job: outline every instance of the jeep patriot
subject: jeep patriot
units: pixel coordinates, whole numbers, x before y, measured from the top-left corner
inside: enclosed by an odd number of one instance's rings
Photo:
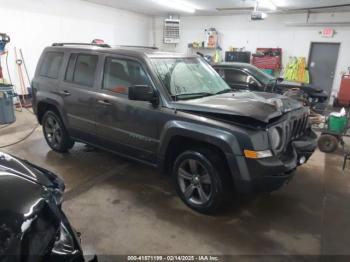
[[[311,130],[308,118],[309,109],[289,98],[271,93],[232,90],[211,66],[200,57],[173,53],[160,52],[156,48],[134,47],[124,47],[112,48],[106,45],[57,43],[45,49],[39,61],[32,84],[33,92],[33,105],[38,121],[43,127],[44,136],[51,149],[58,152],[66,152],[73,147],[76,140],[159,168],[162,173],[171,175],[179,197],[191,208],[201,213],[213,213],[235,197],[233,192],[238,193],[270,192],[278,189],[293,177],[298,165],[305,164],[316,148],[316,134]]]

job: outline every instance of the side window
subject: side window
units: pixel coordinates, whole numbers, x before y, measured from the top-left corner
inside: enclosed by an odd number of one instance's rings
[[[72,54],[69,61],[66,73],[66,80],[69,81],[76,83],[80,85],[89,86],[93,86],[95,77],[95,74],[97,66],[98,60],[98,56],[94,55],[78,54]]]
[[[248,75],[245,73],[239,70],[229,69],[231,70],[225,70],[225,80],[229,83],[248,83]]]
[[[63,57],[64,54],[61,52],[47,52],[45,55],[43,62],[41,66],[39,75],[45,77],[56,79],[58,78],[60,68],[62,63]]]
[[[127,94],[129,86],[140,85],[151,85],[148,77],[141,65],[137,62],[130,60],[111,58],[107,58],[105,64],[104,70],[103,83],[102,87],[103,89],[118,93]]]
[[[216,71],[221,77],[221,78],[225,79],[225,70],[223,69],[218,68],[214,68]]]
[[[65,80],[69,81],[73,81],[73,77],[74,73],[75,64],[77,56],[77,54],[72,54],[70,57],[68,65],[66,72]]]

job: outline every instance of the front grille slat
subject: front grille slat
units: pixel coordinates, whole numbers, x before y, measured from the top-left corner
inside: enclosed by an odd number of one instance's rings
[[[281,150],[277,152],[275,152],[279,155],[284,155],[291,147],[291,143],[296,140],[302,137],[305,133],[308,126],[308,116],[307,114],[303,114],[301,115],[292,117],[289,122],[279,125],[279,127],[283,129],[284,133],[283,137],[284,143]]]
[[[291,139],[295,139],[301,137],[304,133],[307,127],[308,117],[309,116],[303,116],[302,118],[295,120],[291,122]]]
[[[297,125],[296,138],[298,138],[300,134],[302,126],[302,120],[300,119],[298,120],[297,121]]]

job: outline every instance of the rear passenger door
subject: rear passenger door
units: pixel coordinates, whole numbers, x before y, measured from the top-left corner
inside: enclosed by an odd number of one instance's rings
[[[48,102],[55,101],[57,89],[59,85],[59,77],[62,70],[62,66],[64,58],[64,52],[56,51],[49,51],[44,53],[39,63],[40,66],[36,69],[36,74],[32,82],[33,96],[33,100],[34,110],[37,110],[37,103],[40,101]]]
[[[96,81],[99,63],[99,55],[88,53],[74,53],[73,51],[70,55],[67,65],[67,69],[58,94],[62,97],[63,103],[64,113],[68,123],[68,128],[71,136],[75,138],[90,142],[96,142],[96,127],[94,110],[96,90]]]
[[[97,133],[101,143],[114,151],[149,162],[155,162],[156,158],[156,151],[158,147],[160,131],[159,124],[159,120],[162,113],[160,107],[154,107],[150,102],[138,101],[131,101],[128,97],[128,87],[135,85],[144,85],[153,86],[147,72],[139,61],[129,58],[110,56],[112,57],[106,57],[103,72],[103,79],[101,79],[101,90],[98,95],[96,110]]]

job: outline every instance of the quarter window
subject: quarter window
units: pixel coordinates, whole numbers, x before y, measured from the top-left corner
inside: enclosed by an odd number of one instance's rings
[[[58,78],[60,68],[62,63],[63,57],[64,54],[60,52],[47,52],[45,55],[42,65],[40,69],[40,76],[56,79]]]
[[[137,62],[130,60],[111,58],[107,58],[105,64],[103,82],[103,89],[118,93],[127,94],[129,86],[142,85],[151,85],[148,77],[140,64]]]

